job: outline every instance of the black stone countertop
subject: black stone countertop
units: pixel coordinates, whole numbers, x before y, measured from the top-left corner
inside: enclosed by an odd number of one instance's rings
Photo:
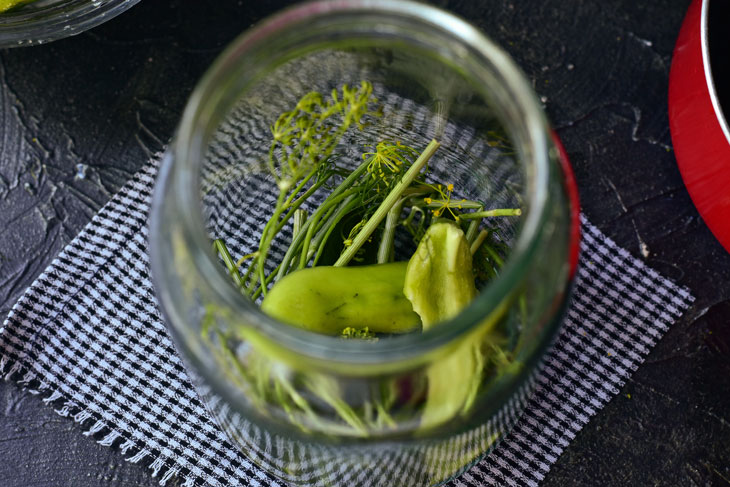
[[[688,315],[669,331],[619,394],[585,427],[553,467],[544,485],[730,485],[730,257],[714,239],[692,205],[676,167],[667,120],[667,86],[672,50],[689,0],[621,1],[587,0],[435,1],[478,25],[509,52],[531,80],[574,164],[584,209],[590,220],[634,255],[693,292],[698,299]],[[4,317],[23,291],[122,184],[169,139],[196,80],[227,43],[250,25],[283,6],[282,2],[219,0],[211,2],[145,0],[127,12],[86,34],[41,46],[0,51],[0,316]],[[12,383],[0,383],[0,486],[157,486],[144,466],[126,463],[120,452],[99,445],[81,434],[81,428]]]

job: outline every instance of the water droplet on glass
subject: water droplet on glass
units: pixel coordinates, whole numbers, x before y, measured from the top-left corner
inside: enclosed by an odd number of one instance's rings
[[[86,173],[88,168],[88,165],[80,163],[76,165],[76,173],[74,177],[74,179],[78,180],[87,178],[86,177]]]

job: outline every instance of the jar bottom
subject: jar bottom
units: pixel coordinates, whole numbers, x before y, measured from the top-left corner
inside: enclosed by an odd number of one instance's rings
[[[397,485],[422,486],[435,486],[442,485],[465,472],[491,452],[516,424],[537,384],[540,367],[535,368],[523,385],[499,411],[482,424],[465,432],[436,439],[414,439],[395,442],[371,444],[336,445],[295,439],[270,432],[240,415],[200,380],[193,378],[202,400],[213,418],[231,442],[239,448],[246,457],[265,472],[294,486],[360,487]]]

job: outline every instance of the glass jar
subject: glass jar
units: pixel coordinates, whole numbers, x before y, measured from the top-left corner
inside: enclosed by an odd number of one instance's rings
[[[0,13],[0,48],[41,44],[78,34],[94,27],[118,15],[136,4],[139,0],[34,0],[17,6],[5,12]]]
[[[512,426],[528,399],[543,358],[557,332],[575,268],[578,244],[578,206],[567,162],[560,159],[545,118],[527,82],[503,50],[470,25],[443,10],[411,2],[350,0],[301,4],[277,14],[238,38],[211,67],[192,95],[160,171],[154,197],[150,233],[151,264],[158,297],[169,328],[210,411],[231,440],[262,468],[289,483],[300,485],[436,485],[456,476],[488,453]],[[422,151],[432,138],[442,144],[427,166],[429,179],[455,186],[453,197],[485,201],[490,208],[521,208],[522,216],[485,221],[500,250],[496,258],[503,263],[496,276],[481,283],[478,295],[458,315],[425,331],[369,340],[350,340],[318,334],[277,321],[259,310],[259,300],[242,295],[212,246],[213,239],[224,239],[234,259],[255,251],[280,189],[266,163],[275,120],[311,90],[327,95],[345,84],[356,87],[369,82],[383,115],[369,118],[365,127],[343,136],[333,154],[343,167],[354,168],[380,140],[400,141]],[[292,234],[285,231],[271,246],[269,269],[275,266]],[[407,239],[400,239],[402,255],[409,255]]]

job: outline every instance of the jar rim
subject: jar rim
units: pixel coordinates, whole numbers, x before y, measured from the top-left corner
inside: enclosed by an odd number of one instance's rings
[[[179,202],[187,206],[181,215],[181,223],[185,237],[200,251],[192,252],[194,265],[222,301],[244,319],[249,318],[261,335],[300,356],[332,364],[362,366],[407,361],[439,348],[466,334],[508,299],[531,266],[547,217],[548,184],[552,175],[550,168],[550,145],[547,122],[534,94],[523,75],[506,53],[477,29],[454,15],[434,7],[406,0],[326,0],[301,4],[281,11],[236,39],[213,64],[194,91],[185,110],[172,147],[175,163],[171,169],[173,190],[176,195],[198,193],[197,164],[201,164],[206,141],[200,122],[210,115],[211,98],[222,96],[218,84],[240,59],[264,45],[267,39],[304,22],[338,16],[355,16],[363,12],[406,18],[424,28],[435,28],[490,60],[493,67],[507,83],[505,87],[525,118],[532,167],[530,204],[522,217],[522,226],[508,259],[500,273],[459,315],[423,333],[411,334],[380,341],[377,347],[365,346],[357,340],[344,340],[304,330],[278,321],[261,312],[256,305],[237,291],[211,251],[200,206],[192,199]]]

